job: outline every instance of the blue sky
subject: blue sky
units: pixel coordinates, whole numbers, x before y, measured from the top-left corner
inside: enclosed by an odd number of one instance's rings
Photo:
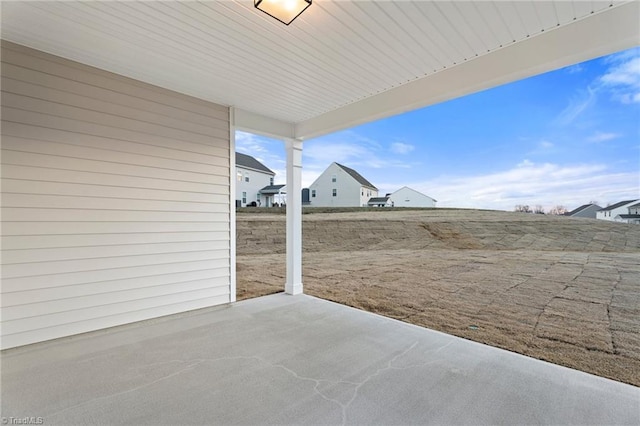
[[[355,169],[379,188],[381,195],[406,185],[437,199],[439,207],[482,208],[512,210],[516,204],[541,205],[547,210],[559,204],[571,209],[590,201],[598,201],[601,207],[625,199],[640,198],[640,47],[621,52],[422,109],[370,123],[304,142],[303,147],[303,187],[308,187],[330,163],[335,161]],[[237,131],[236,136],[237,150],[254,156],[277,173],[275,183],[285,183],[286,160],[283,142]]]

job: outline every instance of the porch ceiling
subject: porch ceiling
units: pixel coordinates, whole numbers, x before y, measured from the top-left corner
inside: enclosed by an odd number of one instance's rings
[[[640,44],[640,3],[612,1],[326,1],[318,0],[288,28],[253,8],[252,0],[232,1],[168,2],[2,2],[2,38],[155,85],[235,108],[238,127],[274,136],[307,138],[442,101]]]

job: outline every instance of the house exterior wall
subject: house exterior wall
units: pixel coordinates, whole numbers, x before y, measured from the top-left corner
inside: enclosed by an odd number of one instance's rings
[[[236,200],[240,200],[241,207],[245,207],[252,202],[260,202],[260,206],[266,207],[266,198],[258,193],[264,187],[272,184],[272,179],[274,176],[265,172],[236,165]],[[243,198],[243,193],[246,193],[246,202]],[[249,178],[249,182],[247,182],[247,177]]]
[[[623,214],[629,214],[628,206],[630,206],[638,202],[636,200],[626,204],[610,210],[599,211],[595,214],[597,219],[612,221],[615,221],[616,216]]]
[[[232,282],[230,216],[230,130],[229,109],[14,44],[2,41],[2,260],[2,349],[229,302]]]
[[[436,203],[434,199],[412,189],[407,187],[403,187],[390,195],[390,200],[393,204],[394,207],[436,207]]]
[[[377,190],[373,190],[372,188],[365,187],[360,185],[359,187],[360,195],[359,206],[365,206],[365,208],[368,204],[369,199],[373,197],[373,198],[378,197],[379,194]],[[348,175],[347,173],[347,176],[352,177]]]
[[[378,192],[370,188],[365,188],[356,180],[339,166],[333,162],[316,180],[309,188],[310,192],[310,206],[315,207],[357,207],[366,206],[369,198],[377,196]],[[336,176],[336,182],[333,182],[333,176]],[[336,196],[332,195],[335,188]]]
[[[596,218],[597,211],[598,212],[601,208],[602,207],[595,205],[591,205],[571,216],[571,217],[590,218]]]

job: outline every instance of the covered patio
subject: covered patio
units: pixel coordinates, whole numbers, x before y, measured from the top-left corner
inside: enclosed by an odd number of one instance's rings
[[[41,417],[44,424],[319,423],[638,423],[638,389],[304,296],[302,265],[301,177],[303,141],[342,129],[430,105],[632,47],[640,44],[639,1],[462,2],[402,1],[317,1],[289,27],[254,9],[250,0],[183,2],[2,2],[2,302],[1,327],[3,420]],[[236,304],[235,235],[235,130],[282,139],[287,152],[287,271],[283,294]]]
[[[10,350],[2,356],[3,419],[30,417],[43,420],[39,424],[137,424],[160,425],[195,424],[490,424],[637,425],[640,421],[638,388],[319,299],[304,295],[295,297],[279,294],[118,327]]]

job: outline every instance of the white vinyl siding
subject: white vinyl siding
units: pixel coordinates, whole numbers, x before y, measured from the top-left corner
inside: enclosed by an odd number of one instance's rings
[[[4,41],[2,45],[2,313],[2,349],[229,302],[231,277],[230,210],[230,138],[229,109]]]

